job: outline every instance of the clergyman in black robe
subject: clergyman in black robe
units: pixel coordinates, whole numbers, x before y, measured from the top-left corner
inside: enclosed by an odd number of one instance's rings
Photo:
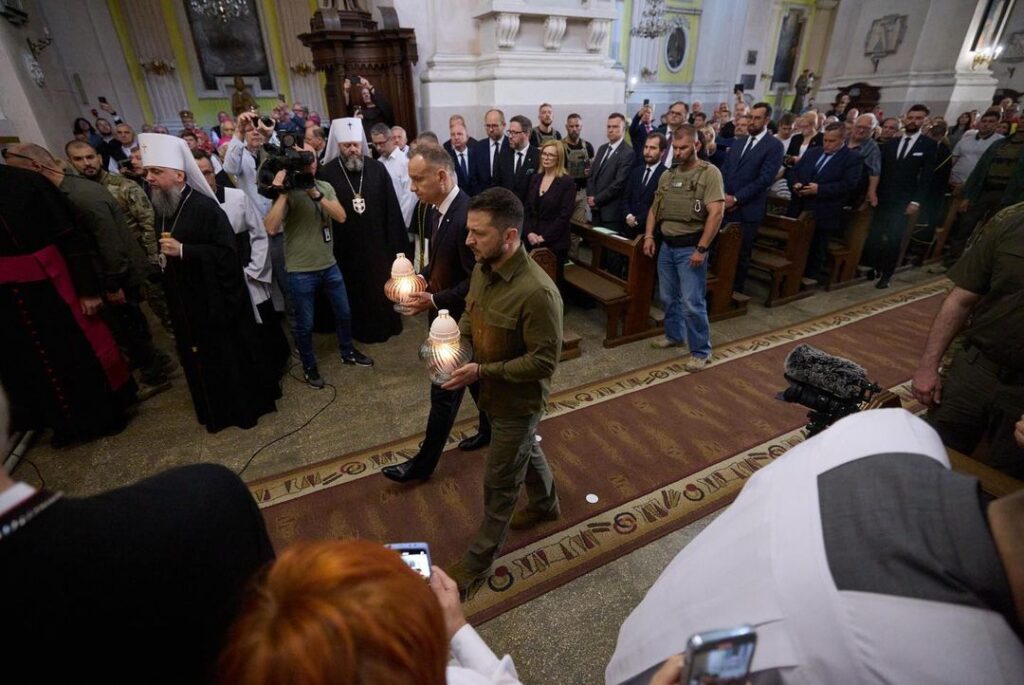
[[[378,343],[402,332],[401,316],[394,310],[394,304],[384,295],[384,285],[390,277],[390,269],[397,253],[409,253],[409,244],[400,207],[391,178],[383,164],[365,155],[357,146],[353,154],[346,154],[343,143],[341,155],[320,167],[318,177],[334,186],[339,201],[345,209],[347,218],[344,223],[334,223],[334,252],[345,281],[352,317],[353,337],[362,343]]]
[[[98,301],[103,291],[92,235],[73,223],[70,206],[52,183],[36,172],[0,164],[0,379],[12,402],[12,427],[16,430],[54,428],[54,445],[120,431],[125,426],[125,408],[135,400],[135,383],[111,333],[98,314],[85,315],[83,300]]]

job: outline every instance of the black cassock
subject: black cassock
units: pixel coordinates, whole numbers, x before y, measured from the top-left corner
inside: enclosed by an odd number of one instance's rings
[[[124,409],[135,399],[135,384],[110,332],[99,316],[84,316],[78,297],[101,295],[93,235],[73,223],[71,208],[60,192],[40,174],[0,164],[0,378],[10,398],[13,429],[54,428],[54,443],[94,437],[119,430],[125,423]]]
[[[233,425],[245,428],[253,427],[261,415],[274,410],[280,391],[273,364],[268,362],[268,351],[262,349],[235,244],[234,234],[227,217],[215,200],[186,186],[175,216],[156,216],[157,233],[168,232],[183,245],[183,257],[167,257],[163,282],[174,327],[177,349],[189,386],[198,420],[211,432]]]
[[[399,203],[389,174],[383,164],[368,157],[363,157],[364,167],[362,172],[345,171],[340,157],[320,168],[318,177],[332,184],[347,217],[344,224],[334,223],[334,252],[344,278],[352,315],[353,337],[360,342],[369,343],[382,342],[402,331],[401,315],[394,311],[394,304],[384,295],[384,285],[390,277],[390,269],[397,253],[408,253],[410,248]],[[352,201],[360,189],[366,207],[363,213],[356,212]]]

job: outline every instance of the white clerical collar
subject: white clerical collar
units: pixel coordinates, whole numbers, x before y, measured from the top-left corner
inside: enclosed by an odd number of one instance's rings
[[[16,482],[12,487],[0,492],[0,515],[2,515],[18,506],[35,494],[36,489],[26,483],[20,482]]]
[[[444,217],[459,192],[459,187],[453,178],[453,187],[439,206],[437,206],[438,211],[442,218]]]

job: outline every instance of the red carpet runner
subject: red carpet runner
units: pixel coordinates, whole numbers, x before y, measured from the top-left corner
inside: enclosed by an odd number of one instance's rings
[[[908,398],[905,386],[920,356],[928,329],[948,285],[943,280],[796,325],[715,349],[714,364],[698,374],[687,373],[678,358],[553,396],[548,414],[539,432],[559,490],[563,518],[530,531],[512,532],[487,584],[471,597],[465,609],[477,624],[722,507],[734,498],[748,476],[801,440],[806,409],[773,398],[786,384],[782,376],[784,357],[800,341],[861,363],[875,382]],[[432,479],[423,485],[398,485],[376,474],[382,468],[415,453],[419,435],[252,483],[250,488],[263,510],[272,539],[279,549],[293,540],[308,538],[361,537],[382,541],[428,541],[436,563],[447,564],[457,559],[473,537],[482,513],[483,452],[447,451]],[[453,441],[471,425],[457,425]],[[559,373],[571,373],[573,362],[568,362]],[[587,503],[588,494],[598,495],[597,503]]]

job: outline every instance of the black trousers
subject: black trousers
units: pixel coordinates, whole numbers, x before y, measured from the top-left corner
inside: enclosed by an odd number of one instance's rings
[[[808,256],[803,276],[817,280],[818,284],[823,286],[828,284],[829,274],[824,272],[827,260],[829,241],[834,237],[840,235],[841,225],[839,219],[820,219],[815,216],[815,226],[808,252]]]
[[[159,374],[157,367],[157,354],[148,322],[140,307],[141,295],[139,288],[124,288],[126,303],[117,305],[107,303],[100,311],[104,321],[110,329],[119,347],[132,368],[140,371],[144,381],[148,382]]]
[[[751,259],[752,251],[760,224],[760,221],[753,222],[740,222],[742,241],[741,246],[734,283],[734,290],[738,292],[742,293],[747,276]]]
[[[862,262],[880,272],[882,277],[891,278],[898,265],[900,251],[908,225],[909,218],[906,214],[907,203],[885,205],[879,204],[875,211],[869,236],[865,244]]]
[[[412,467],[416,473],[425,476],[433,472],[443,452],[463,399],[465,388],[454,390],[447,390],[432,384],[430,391],[431,405],[424,440],[418,453],[414,458]],[[489,438],[491,431],[490,422],[482,411],[479,414],[479,433]],[[469,385],[469,390],[475,401],[479,399],[479,382]]]

